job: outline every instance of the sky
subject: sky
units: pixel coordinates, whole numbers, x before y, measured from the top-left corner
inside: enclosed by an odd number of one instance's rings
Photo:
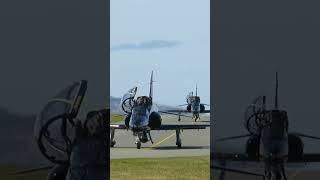
[[[0,79],[1,85],[0,92],[0,108],[5,108],[12,112],[33,114],[37,114],[50,99],[62,89],[74,82],[84,79],[88,81],[88,90],[82,107],[86,106],[94,110],[101,109],[107,106],[108,95],[108,80],[107,76],[108,72],[105,51],[106,42],[104,38],[106,33],[103,27],[109,18],[104,16],[104,12],[103,1],[70,0],[66,1],[62,0],[50,1],[31,0],[26,3],[24,0],[19,0],[15,1],[0,1],[0,19],[1,23],[0,34],[0,47],[1,51],[0,56],[1,61],[0,70]]]
[[[214,100],[214,114],[213,133],[211,137],[211,145],[215,143],[215,138],[243,134],[247,132],[244,126],[244,111],[254,98],[260,95],[266,95],[268,107],[273,109],[275,89],[275,72],[279,72],[279,108],[287,111],[289,120],[289,131],[304,133],[320,137],[319,128],[319,119],[320,85],[319,81],[320,73],[319,69],[320,65],[319,61],[320,57],[319,49],[320,45],[320,22],[319,1],[306,1],[302,2],[297,0],[287,1],[280,1],[231,0],[227,1],[217,1],[215,9],[215,54],[213,66],[213,87],[211,96]],[[305,143],[306,152],[311,151],[320,152],[320,141],[303,139]],[[233,141],[228,145],[239,147],[238,141]],[[241,148],[244,150],[245,142]]]
[[[210,103],[210,0],[195,1],[175,0],[176,1],[164,0],[111,0],[110,45],[111,50],[110,59],[110,96],[121,97],[128,90],[134,86],[138,87],[138,95],[148,95],[150,75],[152,70],[154,70],[154,99],[157,103],[169,105],[176,105],[185,103],[185,98],[189,92],[194,91],[197,83],[198,91],[203,103]]]

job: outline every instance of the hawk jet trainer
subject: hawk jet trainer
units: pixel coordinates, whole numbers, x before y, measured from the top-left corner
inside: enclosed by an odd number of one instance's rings
[[[116,129],[127,130],[131,130],[136,138],[135,142],[137,149],[141,149],[141,143],[145,143],[149,141],[153,143],[151,135],[151,130],[176,130],[176,144],[179,149],[182,144],[180,136],[181,131],[187,129],[205,129],[206,127],[210,127],[210,124],[194,125],[196,124],[186,124],[182,125],[176,124],[162,124],[162,118],[160,114],[169,114],[176,115],[180,117],[181,115],[170,112],[160,111],[157,110],[156,106],[153,102],[153,71],[151,74],[149,96],[140,96],[135,99],[135,97],[137,90],[137,86],[131,89],[122,97],[121,104],[122,109],[126,114],[125,119],[124,117],[125,124],[110,124],[110,128],[111,132],[110,137],[110,144],[112,148],[117,143],[114,139]]]
[[[267,109],[266,104],[266,96],[260,96],[255,99],[251,105],[249,105],[245,113],[245,127],[249,133],[247,134],[236,136],[217,139],[216,143],[227,141],[232,141],[236,139],[247,138],[246,144],[245,153],[229,153],[211,152],[211,158],[212,162],[211,169],[216,169],[220,171],[219,178],[221,180],[225,179],[225,171],[233,172],[248,175],[261,177],[264,180],[280,180],[282,179],[287,180],[287,177],[285,169],[286,165],[297,163],[302,165],[308,162],[320,162],[320,153],[304,153],[304,147],[303,138],[308,138],[320,140],[320,137],[317,137],[295,132],[289,132],[289,121],[287,111],[278,108],[278,76],[276,72],[276,81],[274,103],[274,107],[270,109]],[[264,174],[260,174],[227,167],[227,161],[255,162],[264,164]]]
[[[168,112],[173,112],[181,114],[182,113],[192,113],[192,119],[194,119],[194,121],[200,120],[200,113],[210,113],[210,110],[206,110],[205,106],[209,106],[211,105],[201,103],[200,100],[200,98],[197,93],[197,85],[196,87],[196,91],[194,96],[193,91],[189,93],[186,99],[187,104],[179,105],[180,106],[186,106],[186,109],[184,110],[168,110]],[[180,121],[181,119],[179,118],[178,120]]]

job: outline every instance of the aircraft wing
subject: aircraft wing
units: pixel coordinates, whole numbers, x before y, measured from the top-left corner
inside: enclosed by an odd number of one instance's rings
[[[167,124],[165,125],[161,125],[161,127],[156,129],[151,129],[154,130],[168,130],[185,129],[205,129],[206,127],[210,127],[210,125],[208,124],[191,124],[179,125],[171,124]],[[110,128],[113,129],[127,129],[127,127],[123,124],[110,124]]]
[[[184,110],[167,110],[167,112],[174,113],[190,113],[190,111]],[[205,111],[201,111],[200,113],[210,113],[210,110],[203,110]]]
[[[294,160],[290,160],[289,158],[288,162],[295,163],[306,163],[310,162],[308,163],[315,162],[320,162],[320,154],[318,153],[306,153],[308,154],[304,154],[301,159]]]
[[[257,160],[255,159],[249,158],[246,154],[230,153],[211,153],[211,158],[214,160],[218,160],[233,161],[237,161],[246,162],[253,161],[257,162]],[[302,158],[297,159],[293,160],[288,159],[287,163],[305,163],[320,162],[320,154],[318,153],[307,153],[303,155]]]
[[[210,124],[178,124],[180,125],[172,124],[164,124],[166,125],[161,125],[159,129],[152,129],[155,130],[169,130],[184,129],[205,129],[206,127],[210,127]]]
[[[201,111],[201,113],[210,113],[210,110],[203,110],[205,111]]]
[[[180,109],[182,110],[177,109],[175,110],[168,110],[165,112],[178,113],[189,113],[189,111],[185,110]]]
[[[211,159],[216,160],[234,161],[258,161],[253,159],[252,159],[247,156],[247,154],[235,153],[211,153]]]
[[[126,125],[122,124],[110,124],[110,128],[113,129],[127,129]]]
[[[189,116],[175,113],[173,112],[176,112],[180,113],[182,111],[177,111],[171,112],[173,111],[158,111],[159,113],[166,114],[175,115],[183,117],[191,117],[193,116]]]
[[[295,160],[290,160],[289,158],[288,162],[320,162],[320,154],[318,153],[304,153],[303,157],[301,159]],[[296,132],[292,133],[296,135],[297,135],[303,138],[307,138],[311,139],[320,140],[320,137],[310,135],[302,133]]]

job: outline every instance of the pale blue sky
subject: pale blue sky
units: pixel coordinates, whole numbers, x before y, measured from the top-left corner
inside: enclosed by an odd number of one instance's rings
[[[162,104],[173,105],[184,103],[186,95],[191,91],[195,89],[195,85],[198,84],[198,91],[204,103],[210,103],[210,0],[204,0],[199,1],[181,0],[111,0],[111,21],[110,25],[111,31],[110,77],[110,92],[112,96],[120,97],[129,89],[134,86],[138,86],[138,95],[147,95],[149,88],[149,82],[151,70],[154,70],[154,97],[155,101]]]

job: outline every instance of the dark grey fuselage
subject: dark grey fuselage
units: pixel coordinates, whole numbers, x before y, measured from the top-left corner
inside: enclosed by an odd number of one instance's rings
[[[285,115],[285,111],[275,110],[270,110],[266,115],[266,119],[267,119],[264,125],[262,126],[261,131],[260,153],[261,156],[265,159],[265,158],[278,159],[283,159],[287,157],[288,155],[288,123],[287,119]]]
[[[264,117],[258,123],[260,127],[260,146],[259,151],[260,157],[265,163],[265,168],[267,175],[277,177],[277,180],[281,174],[281,170],[284,166],[284,164],[288,158],[288,148],[289,144],[288,137],[288,120],[287,115],[285,111],[277,110],[271,110],[267,111]]]

